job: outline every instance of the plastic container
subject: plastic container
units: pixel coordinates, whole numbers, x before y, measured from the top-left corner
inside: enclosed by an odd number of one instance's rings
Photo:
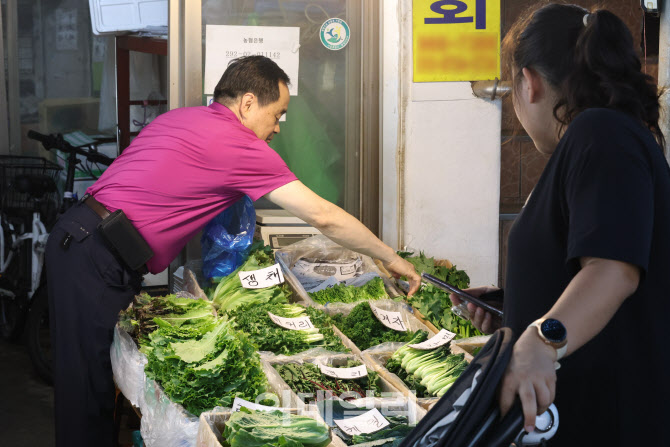
[[[150,27],[168,27],[168,0],[89,0],[92,30],[95,35],[103,35],[135,30],[141,30]]]

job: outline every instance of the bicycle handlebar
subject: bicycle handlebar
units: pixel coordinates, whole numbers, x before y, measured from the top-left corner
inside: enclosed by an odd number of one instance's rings
[[[45,149],[49,150],[54,148],[66,153],[75,153],[86,157],[89,161],[102,164],[108,166],[114,161],[114,159],[95,151],[88,150],[73,146],[71,144],[64,140],[61,134],[57,134],[45,135],[32,130],[29,130],[27,134],[28,138],[41,142]]]

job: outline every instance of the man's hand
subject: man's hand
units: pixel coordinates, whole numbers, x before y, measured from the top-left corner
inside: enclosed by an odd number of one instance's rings
[[[537,329],[533,327],[526,330],[515,344],[513,348],[513,354],[502,381],[499,393],[499,403],[502,415],[506,414],[512,406],[518,394],[523,408],[524,420],[524,429],[528,432],[534,431],[536,415],[543,413],[554,400],[556,389],[556,376],[554,363],[558,354],[554,348],[544,343],[537,334]]]
[[[384,266],[396,279],[402,276],[406,276],[410,285],[408,293],[408,297],[413,295],[419,288],[422,280],[415,270],[414,266],[411,263],[397,255],[396,255],[394,259],[389,262],[383,262]]]
[[[471,316],[470,320],[475,328],[485,334],[491,334],[500,327],[501,320],[493,317],[493,315],[487,311],[471,303],[466,304]],[[498,289],[491,287],[483,286],[479,287],[466,289],[464,291],[476,297],[478,297],[486,293],[492,292]],[[455,307],[464,302],[456,295],[452,293],[449,297]]]

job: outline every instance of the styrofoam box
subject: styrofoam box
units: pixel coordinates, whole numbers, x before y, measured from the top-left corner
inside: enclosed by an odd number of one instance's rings
[[[94,34],[98,35],[109,34],[121,31],[127,31],[144,29],[150,26],[168,26],[168,0],[89,0],[92,28]]]

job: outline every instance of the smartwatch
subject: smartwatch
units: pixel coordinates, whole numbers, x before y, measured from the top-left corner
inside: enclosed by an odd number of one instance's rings
[[[539,336],[543,342],[557,350],[557,360],[561,359],[567,351],[567,331],[564,325],[558,320],[550,318],[544,319],[539,319],[530,324],[528,327],[535,327]]]

